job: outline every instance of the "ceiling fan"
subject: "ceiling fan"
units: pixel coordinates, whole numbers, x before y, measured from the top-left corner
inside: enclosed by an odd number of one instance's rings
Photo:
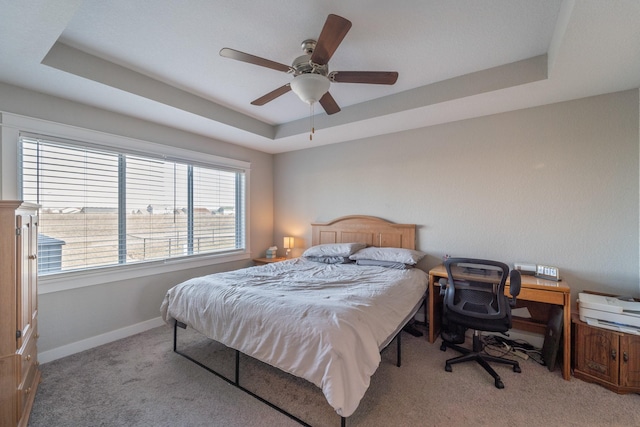
[[[252,105],[261,106],[292,90],[303,101],[309,104],[319,102],[328,115],[339,112],[340,108],[329,92],[330,83],[359,83],[393,85],[398,77],[398,72],[380,71],[335,71],[329,72],[328,64],[330,59],[346,35],[352,25],[351,21],[330,13],[317,40],[309,39],[302,42],[303,55],[296,58],[290,66],[225,47],[219,51],[221,56],[288,73],[294,76],[292,81],[251,102]]]

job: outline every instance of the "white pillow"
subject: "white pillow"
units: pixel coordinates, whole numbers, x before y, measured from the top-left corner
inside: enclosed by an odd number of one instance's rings
[[[366,259],[356,260],[356,265],[367,266],[378,266],[387,268],[402,269],[410,269],[415,267],[413,265],[397,262]]]
[[[310,261],[328,264],[339,264],[352,263],[354,262],[347,257],[337,256],[339,257],[333,256],[304,256],[303,258]]]
[[[381,247],[369,247],[362,249],[349,257],[351,260],[371,260],[395,262],[414,265],[422,259],[426,254],[420,251],[401,248]]]
[[[337,243],[335,244],[324,244],[313,246],[307,249],[302,255],[304,257],[348,257],[361,249],[365,248],[367,244],[361,243]]]

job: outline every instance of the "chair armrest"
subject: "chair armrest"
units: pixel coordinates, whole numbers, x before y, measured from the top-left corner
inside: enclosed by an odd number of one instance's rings
[[[510,273],[510,286],[509,286],[511,298],[510,297],[509,303],[511,307],[515,307],[517,298],[520,292],[521,288],[521,275],[519,271],[514,269]]]

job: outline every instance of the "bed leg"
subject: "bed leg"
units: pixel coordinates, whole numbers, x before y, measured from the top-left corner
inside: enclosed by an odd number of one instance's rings
[[[239,385],[239,364],[240,352],[237,350],[235,350],[235,384],[238,385]]]
[[[341,427],[345,427],[346,425],[346,418],[342,416],[341,417]]]
[[[174,327],[173,346],[173,351],[176,352],[177,352],[177,327],[179,327],[183,329],[186,329],[187,325],[183,323],[176,320],[174,322]]]
[[[402,329],[397,335],[397,367],[401,367],[401,339]]]
[[[173,351],[176,352],[177,348],[177,319],[174,323],[174,327],[173,342]]]

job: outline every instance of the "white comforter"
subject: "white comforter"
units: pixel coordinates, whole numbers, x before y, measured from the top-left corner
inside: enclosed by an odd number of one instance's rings
[[[329,265],[298,258],[282,262],[195,278],[171,288],[167,293],[161,307],[163,319],[172,326],[175,318],[212,339],[292,374],[306,379],[321,388],[327,400],[340,416],[348,417],[354,412],[369,385],[371,377],[381,361],[380,349],[415,309],[427,288],[427,275],[420,269],[400,270],[351,264]]]

